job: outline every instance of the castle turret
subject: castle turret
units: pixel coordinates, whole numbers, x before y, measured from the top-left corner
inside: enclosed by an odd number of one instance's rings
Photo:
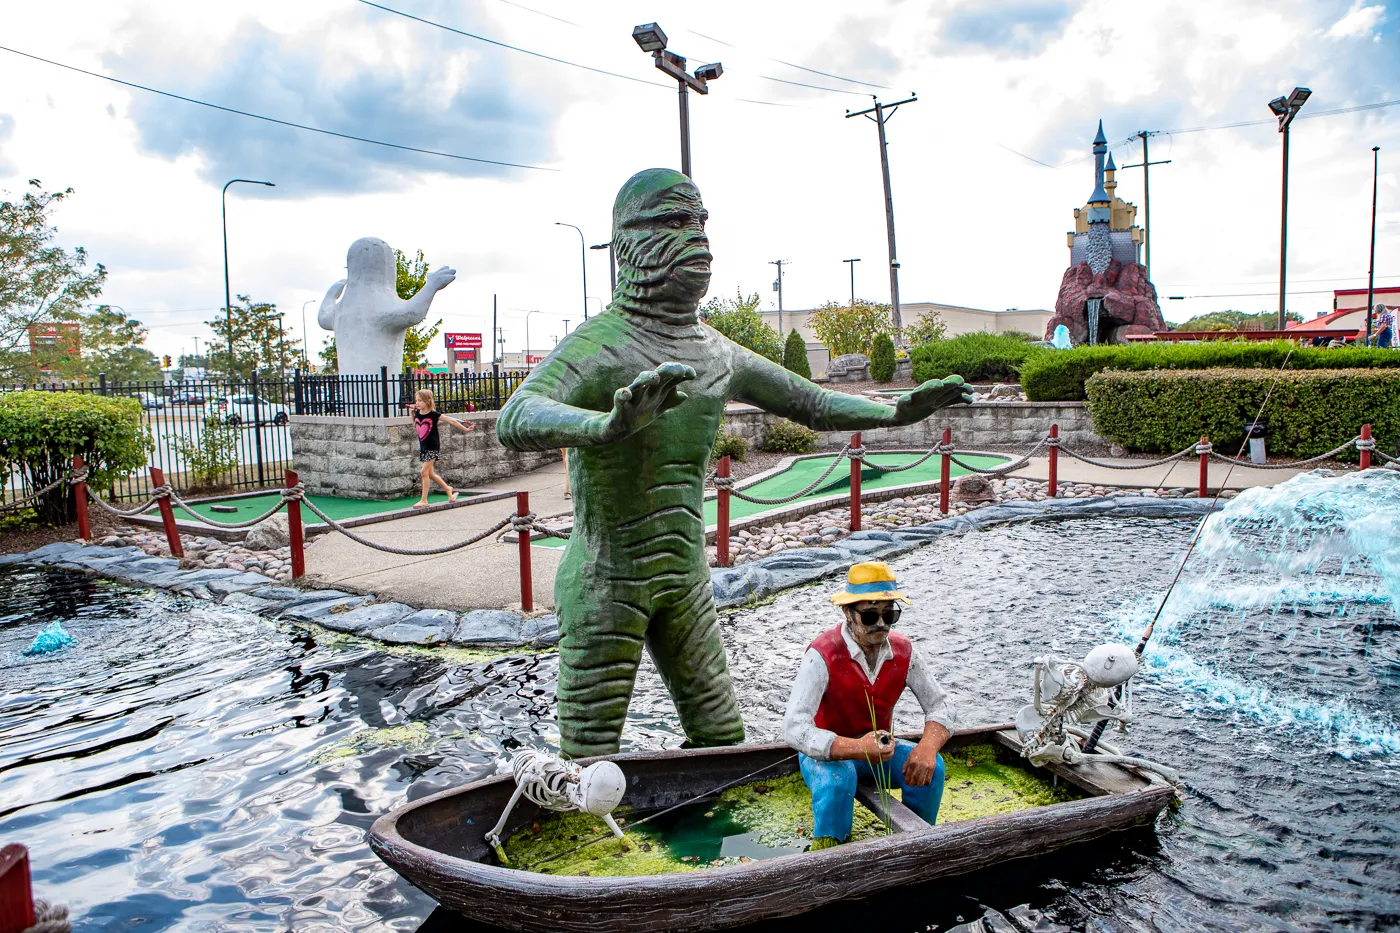
[[[1095,159],[1095,186],[1084,208],[1074,210],[1075,230],[1066,236],[1071,252],[1071,265],[1088,262],[1095,273],[1102,272],[1113,259],[1125,264],[1138,264],[1143,237],[1141,228],[1136,225],[1136,207],[1116,196],[1116,165],[1100,120],[1092,149]],[[1096,245],[1091,254],[1090,241]]]
[[[1117,185],[1115,177],[1116,173],[1116,166],[1111,152],[1109,152],[1104,171],[1105,176],[1103,183],[1103,188],[1111,203],[1115,198],[1115,193]]]

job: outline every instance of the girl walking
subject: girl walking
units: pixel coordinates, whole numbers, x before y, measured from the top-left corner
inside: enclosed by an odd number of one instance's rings
[[[413,418],[420,445],[419,452],[421,480],[421,499],[412,508],[420,508],[428,505],[428,497],[434,481],[441,486],[451,502],[457,499],[456,493],[436,471],[435,464],[441,454],[441,445],[439,433],[439,421],[445,422],[466,433],[475,429],[471,422],[465,423],[444,415],[436,409],[432,390],[420,389],[415,394]]]

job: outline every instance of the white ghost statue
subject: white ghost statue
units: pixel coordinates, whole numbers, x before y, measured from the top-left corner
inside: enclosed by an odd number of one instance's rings
[[[384,366],[392,374],[402,372],[406,330],[426,319],[432,301],[437,292],[455,280],[455,269],[443,267],[430,271],[424,286],[409,300],[399,298],[396,289],[396,264],[394,251],[381,238],[365,237],[352,242],[347,255],[347,277],[332,285],[322,302],[318,316],[319,327],[335,333],[338,372],[353,374],[375,374]]]

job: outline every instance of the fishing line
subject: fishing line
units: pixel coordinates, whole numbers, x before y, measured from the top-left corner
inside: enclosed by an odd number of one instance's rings
[[[723,791],[759,774],[795,759],[798,755],[794,754],[765,766],[727,783],[711,789],[635,822],[627,824],[624,830],[629,830],[681,808]],[[577,852],[597,842],[614,837],[611,832],[606,832],[573,848],[538,861],[520,870],[533,870],[539,866]]]
[[[1236,463],[1231,462],[1216,495],[1212,498],[1206,514],[1199,524],[1174,575],[1167,588],[1157,609],[1134,651],[1136,657],[1140,659],[1169,598],[1205,528],[1210,517],[1219,501]],[[1237,453],[1235,460],[1241,459],[1251,436],[1257,427],[1269,400],[1294,352],[1291,346],[1253,420]],[[1095,726],[1084,746],[1084,751],[1088,753],[1094,750],[1107,725],[1107,720],[1100,720]]]

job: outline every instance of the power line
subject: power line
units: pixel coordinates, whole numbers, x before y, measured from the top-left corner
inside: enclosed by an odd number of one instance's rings
[[[886,86],[877,84],[822,71],[787,61],[769,57],[768,60],[782,65],[809,73],[864,86],[880,89],[890,89]],[[686,29],[692,34],[735,50],[742,51],[739,47],[718,38],[704,34],[692,29]]]
[[[357,0],[365,5],[427,25],[495,46],[572,67],[633,82],[670,89],[670,85],[605,70],[559,58],[513,45],[472,33],[368,0]]]
[[[480,158],[404,145],[325,129],[271,117],[188,97],[73,66],[0,45],[0,50],[92,77],[177,100],[221,111],[283,126],[383,147],[463,161],[534,170],[555,172],[559,169]]]
[[[819,90],[827,92],[847,94],[856,96],[867,97],[871,96],[863,92],[853,91],[841,89],[831,88],[782,79],[764,75],[758,75],[761,79],[789,85]],[[361,0],[361,2],[368,2],[368,0]]]
[[[574,22],[560,17],[513,2],[513,0],[500,0],[500,2],[562,23],[576,27],[581,25]]]

